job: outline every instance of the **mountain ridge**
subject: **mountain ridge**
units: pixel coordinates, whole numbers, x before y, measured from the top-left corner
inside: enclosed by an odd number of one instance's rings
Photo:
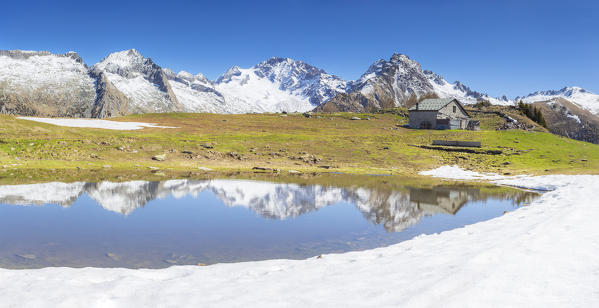
[[[596,115],[599,114],[599,96],[579,87],[566,87],[559,90],[539,91],[511,100],[506,97],[493,98],[484,93],[474,90],[458,81],[449,83],[440,75],[428,70],[423,70],[418,62],[403,54],[395,53],[387,60],[381,59],[374,62],[358,80],[348,81],[302,61],[279,57],[272,57],[249,68],[232,67],[215,80],[210,80],[200,73],[194,75],[185,71],[175,72],[159,65],[135,49],[129,49],[112,53],[90,68],[76,52],[56,54],[44,51],[0,50],[0,112],[36,116],[109,117],[136,113],[159,112],[191,112],[236,113],[296,111],[302,112],[314,109],[318,111],[361,111],[409,105],[428,95],[457,98],[467,104],[472,104],[482,100],[498,105],[513,105],[514,101],[521,99],[527,103],[559,97],[565,98]]]

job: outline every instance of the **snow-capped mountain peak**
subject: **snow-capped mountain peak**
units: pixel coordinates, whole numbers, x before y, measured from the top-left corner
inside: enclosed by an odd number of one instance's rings
[[[599,115],[599,95],[593,93],[580,87],[574,86],[571,86],[556,90],[537,91],[522,97],[517,97],[515,101],[522,101],[526,103],[532,103],[540,101],[549,101],[558,98],[563,98],[571,102],[576,104],[582,108],[587,110],[595,115]]]
[[[513,101],[509,100],[505,95],[500,98],[493,98],[486,94],[471,90],[470,88],[459,81],[455,81],[454,83],[449,83],[440,75],[428,70],[424,70],[423,72],[432,85],[436,94],[441,97],[454,97],[466,104],[473,104],[481,99],[486,100],[495,105],[512,105]]]
[[[231,81],[232,77],[241,75],[240,67],[236,66],[234,66],[230,68],[222,75],[215,81],[218,83],[226,83]]]
[[[145,57],[138,51],[134,49],[121,51],[112,53],[98,63],[93,66],[92,72],[97,75],[104,73],[109,81],[121,92],[130,99],[131,104],[130,108],[133,113],[184,111],[184,107],[179,103],[168,82],[168,74],[172,74],[172,71],[165,71],[150,59]]]

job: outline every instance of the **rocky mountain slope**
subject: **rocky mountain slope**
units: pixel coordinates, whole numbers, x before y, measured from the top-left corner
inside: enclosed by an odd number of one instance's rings
[[[126,51],[116,52],[111,54],[100,62],[96,64],[91,68],[91,72],[96,75],[104,74],[107,80],[113,84],[115,88],[125,95],[129,100],[128,108],[131,113],[166,112],[185,111],[184,107],[179,103],[166,75],[162,68],[154,63],[151,59],[143,57],[138,51],[132,49]]]
[[[549,101],[557,98],[561,98],[569,101],[573,103],[595,115],[599,115],[599,95],[593,93],[579,87],[565,87],[559,90],[538,91],[522,97],[516,97],[515,101],[519,101],[521,100],[526,103],[531,103],[543,101]]]
[[[48,52],[20,51],[0,51],[0,112],[12,114],[47,116],[92,117],[92,108],[95,102],[96,96],[95,78],[89,75],[87,67],[76,53],[70,52],[63,54],[52,54]]]
[[[337,96],[314,110],[319,111],[347,111],[358,112],[373,111],[378,109],[405,106],[409,107],[418,101],[426,97],[454,97],[460,99],[463,103],[472,104],[482,99],[486,100],[494,104],[509,105],[514,103],[505,97],[498,99],[492,98],[487,95],[472,90],[459,82],[449,83],[443,77],[430,71],[423,71],[419,63],[402,54],[393,54],[389,61],[381,59],[377,61],[357,80],[348,84],[347,93]]]
[[[553,133],[570,138],[599,144],[599,116],[592,113],[578,104],[570,102],[570,101],[561,97],[556,97],[543,101],[536,101],[532,103],[536,108],[540,109],[547,124],[548,130]]]

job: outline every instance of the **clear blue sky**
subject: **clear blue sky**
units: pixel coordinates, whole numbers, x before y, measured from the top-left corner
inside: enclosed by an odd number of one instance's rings
[[[577,85],[599,94],[599,1],[386,1],[188,1],[133,1],[3,1],[0,22],[0,49],[48,50],[57,53],[73,50],[79,53],[87,64],[92,65],[113,51],[135,48],[164,67],[196,73],[201,72],[213,80],[233,65],[248,67],[273,56],[286,57],[302,60],[348,80],[356,79],[377,59],[388,58],[395,52],[403,53],[420,62],[423,68],[432,70],[442,75],[449,81],[459,80],[474,89],[495,96],[506,94],[511,97],[526,94],[534,90],[557,89],[567,85]]]

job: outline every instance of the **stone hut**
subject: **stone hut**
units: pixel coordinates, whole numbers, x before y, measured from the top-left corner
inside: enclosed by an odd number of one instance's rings
[[[414,106],[408,109],[409,113],[409,124],[410,128],[421,129],[467,129],[471,118],[462,105],[456,98],[439,98],[437,99],[426,99],[418,103]]]

